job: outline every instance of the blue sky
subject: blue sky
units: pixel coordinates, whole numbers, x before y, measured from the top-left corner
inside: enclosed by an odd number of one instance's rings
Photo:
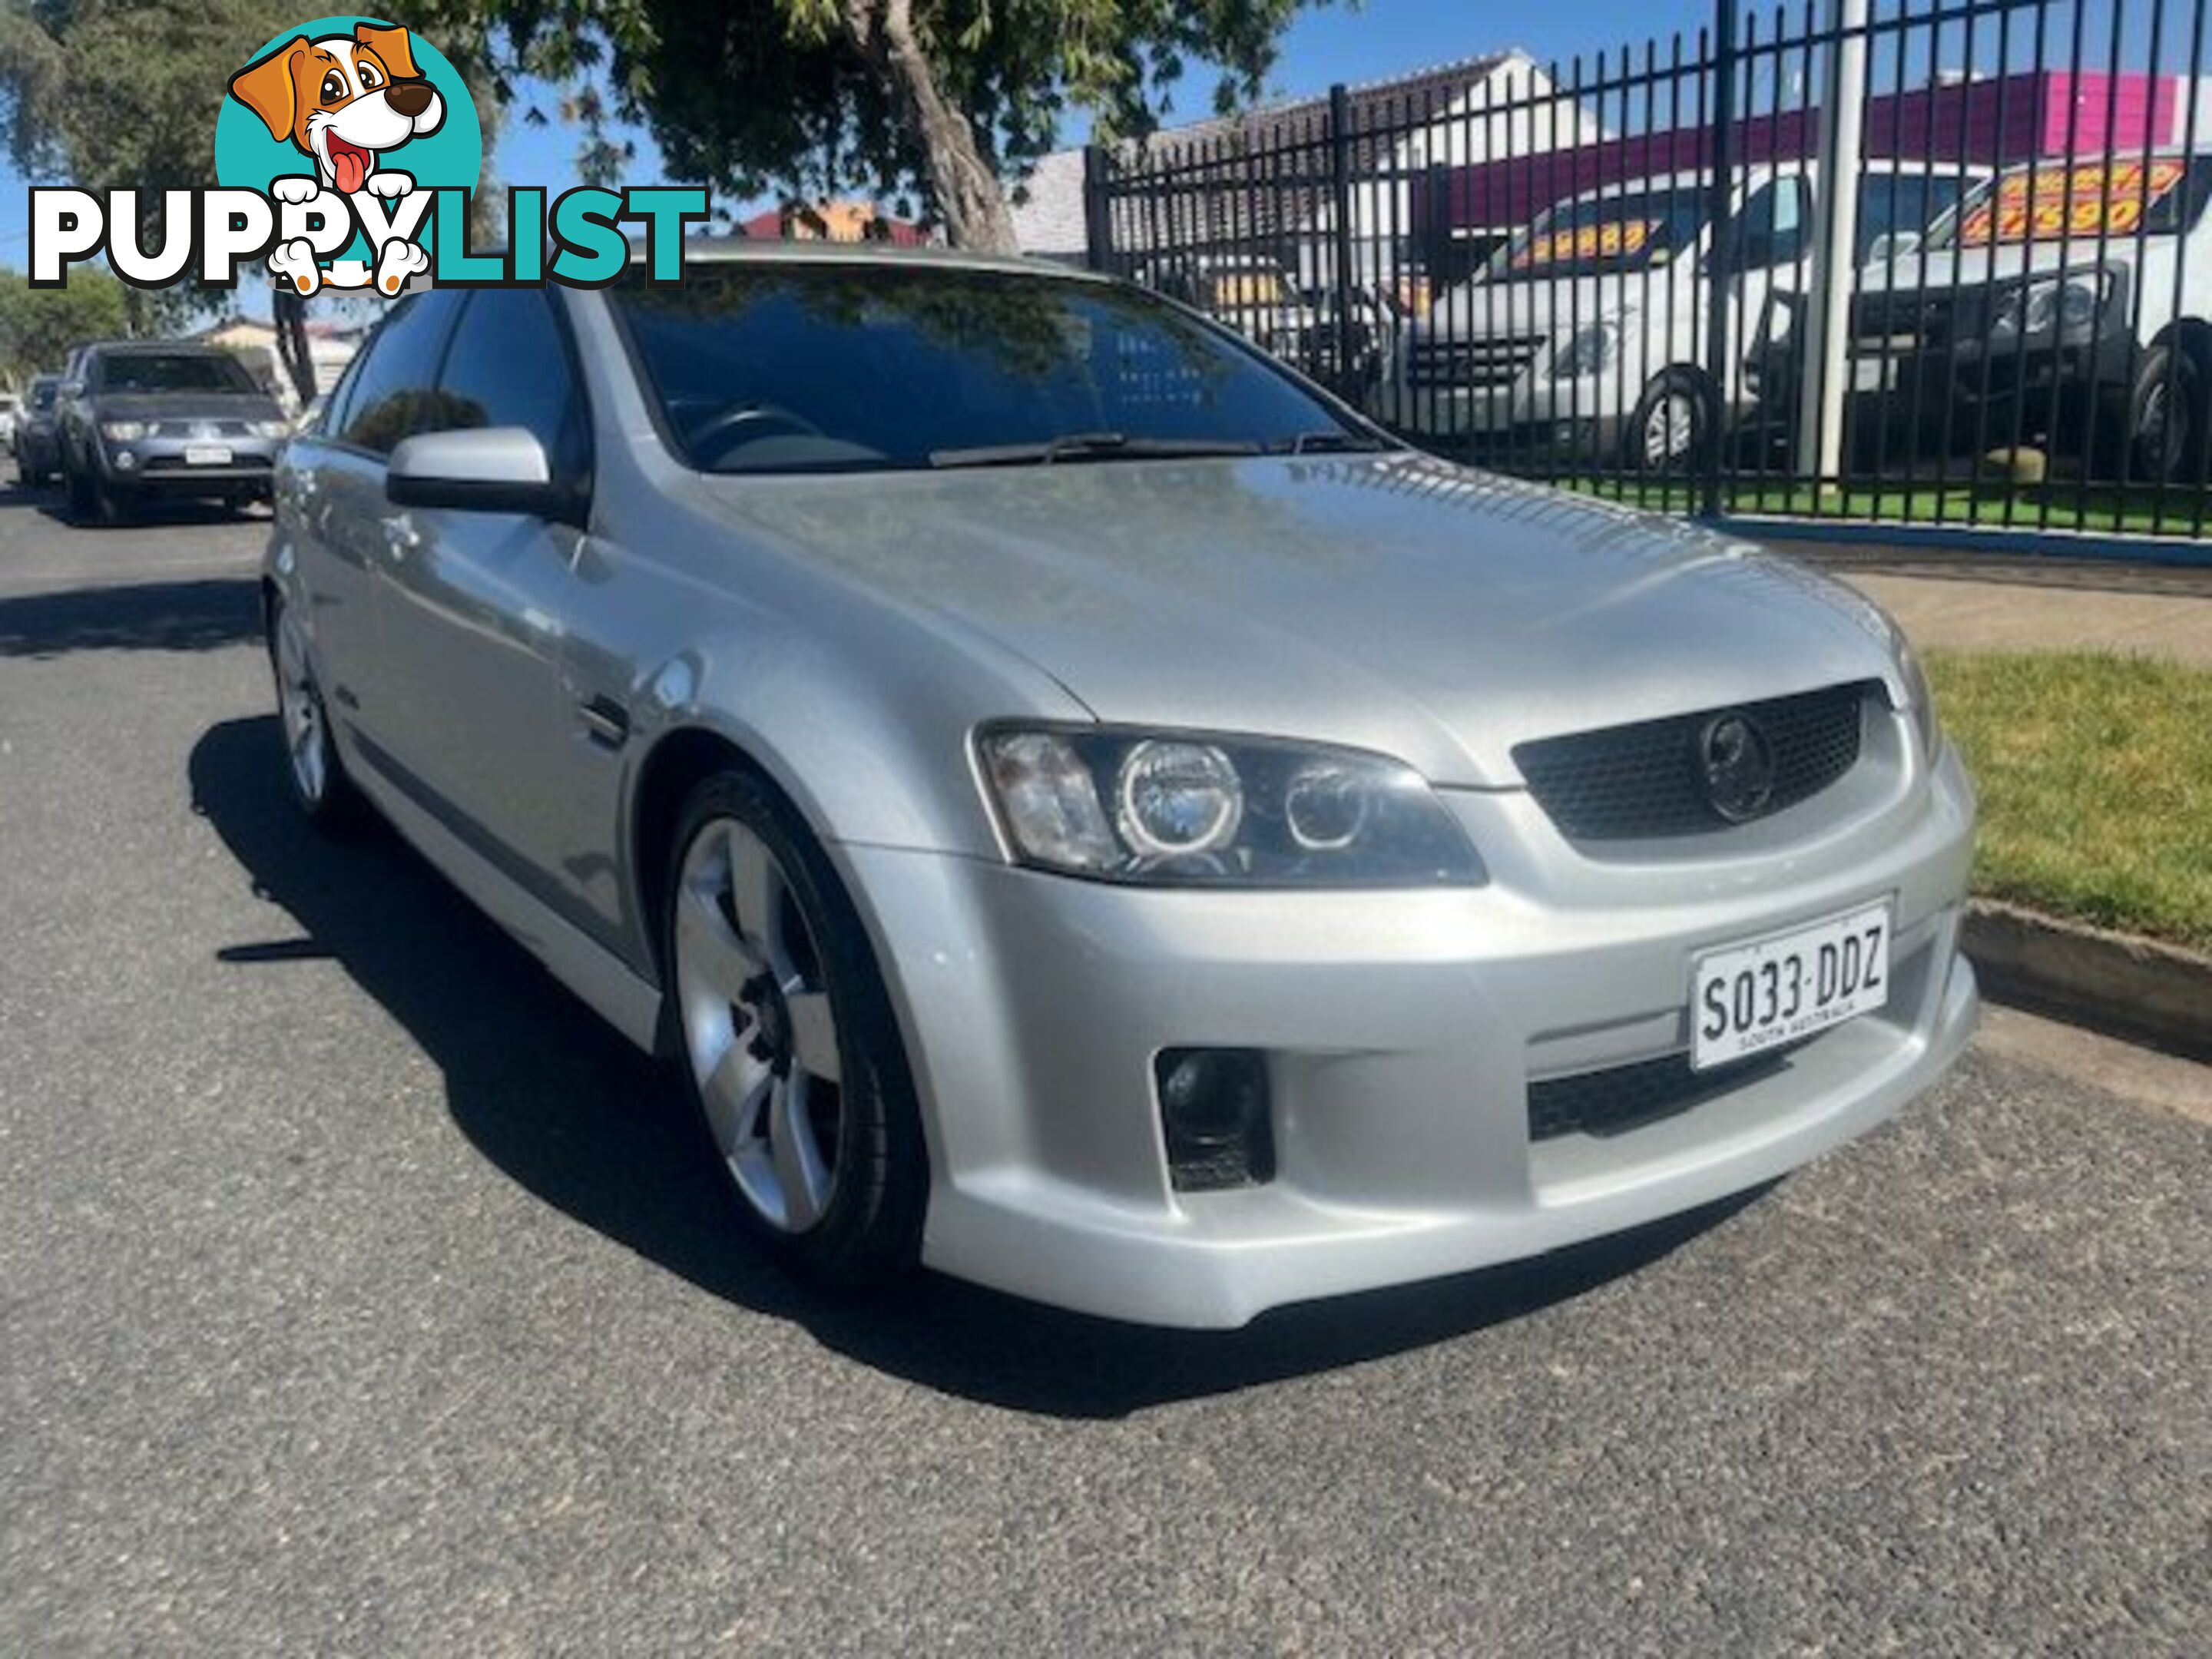
[[[1573,5],[1517,6],[1467,0],[1371,0],[1356,11],[1336,6],[1305,13],[1291,27],[1270,92],[1300,97],[1324,91],[1332,82],[1372,80],[1516,45],[1545,59],[1610,47],[1660,29],[1693,29],[1711,15],[1710,0],[1580,0]],[[556,191],[574,182],[575,131],[555,118],[541,128],[526,125],[517,117],[502,129],[495,159],[496,173],[511,183],[543,183]],[[0,263],[21,266],[27,240],[27,180],[0,160]],[[1178,88],[1173,121],[1209,113],[1214,76],[1195,65]],[[639,157],[629,182],[659,182],[659,156],[644,134],[638,132]],[[528,88],[538,106],[557,118],[558,94],[552,88]],[[265,301],[241,292],[251,309],[264,309]]]

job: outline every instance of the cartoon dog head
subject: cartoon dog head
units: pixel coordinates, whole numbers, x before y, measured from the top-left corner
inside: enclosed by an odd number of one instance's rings
[[[337,34],[311,40],[301,35],[238,72],[230,81],[230,92],[259,117],[273,137],[290,143],[313,159],[319,179],[342,193],[354,194],[377,169],[379,155],[440,127],[446,106],[415,65],[408,29],[362,23],[349,35]]]

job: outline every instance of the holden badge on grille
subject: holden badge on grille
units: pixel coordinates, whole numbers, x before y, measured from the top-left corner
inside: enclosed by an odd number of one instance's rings
[[[1764,733],[1752,720],[1739,713],[1723,714],[1706,722],[1699,734],[1698,752],[1706,793],[1714,810],[1730,823],[1742,823],[1758,816],[1766,806],[1774,791],[1775,765],[1771,749]]]

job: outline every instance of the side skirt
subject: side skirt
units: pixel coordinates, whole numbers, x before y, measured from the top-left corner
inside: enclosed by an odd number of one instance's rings
[[[651,1054],[658,1047],[660,992],[603,947],[531,895],[393,784],[355,742],[343,748],[352,778],[410,844],[467,898],[540,961],[566,987],[640,1049]]]

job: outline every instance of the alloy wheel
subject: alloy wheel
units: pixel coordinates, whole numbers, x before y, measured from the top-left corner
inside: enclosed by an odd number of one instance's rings
[[[2162,381],[2151,386],[2143,399],[2138,426],[2138,446],[2154,478],[2175,479],[2181,471],[2189,441],[2187,399],[2171,397],[2168,386]]]
[[[323,802],[330,777],[329,736],[321,699],[313,678],[301,629],[289,610],[279,611],[275,632],[275,665],[281,719],[294,782],[303,801],[312,807]]]
[[[789,1234],[806,1233],[823,1219],[836,1188],[842,1133],[842,1064],[837,1028],[820,951],[787,872],[759,834],[733,817],[714,817],[703,823],[685,848],[674,911],[673,974],[685,1056],[717,1148],[747,1205],[772,1229]]]
[[[1691,398],[1685,392],[1673,390],[1654,403],[1644,428],[1644,457],[1649,466],[1660,469],[1678,460],[1691,449],[1694,439],[1697,411]]]

